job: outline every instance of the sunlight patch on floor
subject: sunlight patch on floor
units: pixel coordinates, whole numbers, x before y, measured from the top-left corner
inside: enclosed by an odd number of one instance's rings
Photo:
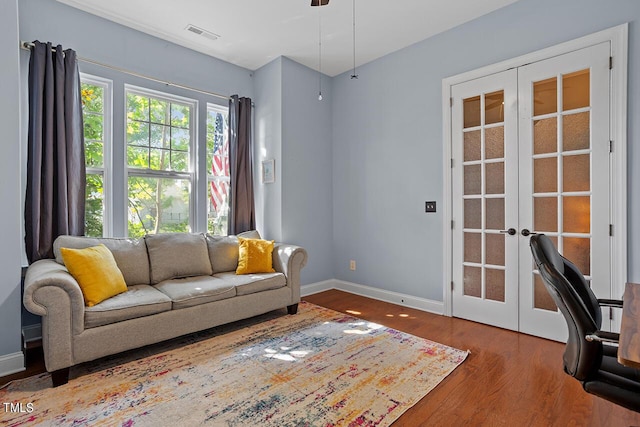
[[[265,353],[267,353],[263,356],[270,359],[274,359],[286,361],[293,362],[306,356],[312,352],[309,350],[295,350],[289,351],[291,347],[282,347],[278,350],[270,349],[264,349]]]
[[[363,335],[368,334],[374,331],[383,327],[383,326],[375,323],[362,321],[363,322],[352,323],[349,325],[353,328],[342,331],[346,334],[350,334]]]

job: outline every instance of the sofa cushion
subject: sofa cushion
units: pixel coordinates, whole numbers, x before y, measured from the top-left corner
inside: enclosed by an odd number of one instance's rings
[[[209,258],[206,240],[204,234],[188,233],[164,233],[145,236],[149,256],[150,268],[150,283],[156,284],[169,279],[213,274]]]
[[[283,273],[261,273],[242,275],[237,275],[233,272],[217,273],[213,277],[217,278],[233,286],[235,286],[237,295],[245,295],[280,288],[286,286],[286,279]]]
[[[207,234],[206,237],[210,261],[214,274],[221,272],[234,271],[238,268],[239,248],[238,237],[260,239],[260,235],[258,231],[254,230],[250,230],[236,235],[224,236]]]
[[[210,261],[212,268],[214,274],[220,272],[235,271],[238,264],[238,257],[239,251],[238,240],[236,236],[207,235],[206,237]]]
[[[78,283],[81,289],[86,307],[90,307],[114,296],[127,291],[127,286],[123,276],[117,265],[113,256],[109,249],[105,245],[101,244],[96,246],[80,249],[61,248],[61,253],[66,267]]]
[[[250,239],[261,239],[261,236],[257,230],[247,230],[249,231],[242,232],[237,234],[237,237],[240,237]]]
[[[94,238],[79,236],[71,236],[63,235],[55,239],[53,248],[56,261],[60,264],[64,264],[60,250],[61,247],[76,249],[81,249],[98,245],[103,244],[111,251],[118,267],[122,273],[127,285],[146,284],[150,284],[149,271],[149,262],[146,245],[144,239],[110,238]]]
[[[229,298],[236,296],[236,290],[232,284],[215,277],[209,276],[193,277],[167,280],[157,284],[155,288],[169,297],[173,301],[172,309],[179,309],[193,306]]]
[[[152,315],[161,312],[171,310],[171,299],[151,286],[147,285],[133,285],[128,288],[127,292],[120,294],[92,307],[85,308],[85,328],[92,328],[135,318]]]

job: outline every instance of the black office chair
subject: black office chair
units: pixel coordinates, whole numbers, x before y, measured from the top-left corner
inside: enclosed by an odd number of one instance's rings
[[[547,290],[555,302],[567,322],[569,335],[563,358],[565,372],[581,382],[585,391],[640,413],[640,371],[621,365],[617,359],[617,350],[618,334],[600,330],[602,318],[601,306],[623,307],[620,300],[598,300],[577,267],[559,253],[550,239],[542,233],[531,237],[530,246],[536,264]]]

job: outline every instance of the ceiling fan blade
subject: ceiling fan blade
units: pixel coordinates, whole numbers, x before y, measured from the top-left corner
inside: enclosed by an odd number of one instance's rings
[[[328,4],[329,2],[329,0],[311,0],[311,6],[324,6]]]

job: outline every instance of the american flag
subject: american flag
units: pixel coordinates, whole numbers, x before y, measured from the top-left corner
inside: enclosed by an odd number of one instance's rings
[[[216,177],[229,177],[230,174],[229,169],[228,144],[225,144],[225,138],[221,135],[216,135],[215,139],[213,156],[211,167],[212,175]],[[210,182],[211,189],[210,196],[212,205],[217,214],[219,215],[221,210],[225,205],[228,192],[228,182],[218,179]]]

